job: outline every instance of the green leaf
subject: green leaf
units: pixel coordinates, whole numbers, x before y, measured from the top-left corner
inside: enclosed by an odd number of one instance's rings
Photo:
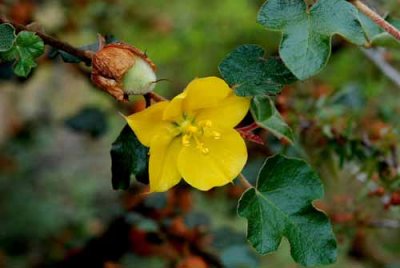
[[[379,35],[381,32],[382,34],[382,29],[368,17],[362,13],[360,11],[359,15],[359,19],[366,36],[369,42],[377,35]]]
[[[279,139],[284,138],[293,144],[294,138],[293,133],[291,129],[283,119],[274,104],[270,97],[259,96],[254,98],[253,99],[251,105],[251,112],[256,123],[261,127],[269,131]]]
[[[276,94],[280,92],[284,85],[291,83],[297,80],[291,72],[290,72],[279,58],[274,58],[264,59],[264,50],[262,47],[255,45],[244,45],[237,48],[226,57],[222,62],[219,67],[220,72],[222,76],[227,82],[231,86],[235,89],[236,94],[242,96],[251,96],[272,94]]]
[[[382,33],[374,37],[375,38],[371,41],[371,45],[374,47],[378,47],[395,48],[400,48],[400,43],[398,40],[388,33],[384,32],[386,33]]]
[[[144,183],[148,183],[148,148],[147,148],[141,144],[134,133],[128,125],[126,125],[121,132],[119,136],[112,145],[111,152],[112,168],[111,166],[112,176],[112,183],[113,189],[125,189],[129,188],[131,175],[135,176],[137,180]]]
[[[377,35],[373,38],[371,42],[372,46],[377,46],[391,48],[400,48],[400,41],[398,40],[388,33],[382,30],[382,33]],[[400,28],[400,19],[392,18],[393,17],[389,17],[385,19],[399,30]]]
[[[92,138],[97,138],[103,135],[107,130],[107,125],[106,114],[98,108],[94,107],[85,107],[75,115],[65,120],[65,125],[77,132],[85,133],[89,134]]]
[[[370,46],[375,47],[400,48],[400,42],[395,38],[391,35],[383,30],[375,23],[368,17],[361,13],[359,16],[360,17],[360,21],[368,39]],[[395,27],[400,29],[400,20],[392,17],[388,17],[385,19]]]
[[[358,45],[362,45],[366,43],[363,29],[358,19],[358,11],[354,6],[345,0],[320,0],[308,10],[304,0],[269,0],[261,7],[258,17],[258,22],[269,29],[282,32],[283,36],[280,46],[280,56],[286,65],[300,80],[304,80],[314,75],[323,69],[327,63],[331,53],[331,39],[334,34],[339,34],[351,42]]]
[[[14,43],[13,47],[9,50],[1,54],[1,58],[7,61],[15,60],[14,69],[14,73],[19,76],[23,77],[27,77],[33,68],[37,66],[35,59],[44,53],[44,42],[35,33],[26,31],[21,31],[17,36]]]
[[[15,33],[15,29],[11,24],[5,23],[0,25],[0,52],[4,52],[10,50],[14,44],[16,36]]]
[[[291,255],[295,261],[305,266],[313,266],[333,263],[336,259],[336,241],[329,221],[327,216],[313,207],[312,201],[323,197],[323,187],[317,174],[302,160],[287,158],[280,155],[267,159],[259,174],[257,187],[247,190],[239,201],[238,212],[241,217],[248,218],[248,240],[261,255],[277,250],[283,236],[287,238],[291,246]]]

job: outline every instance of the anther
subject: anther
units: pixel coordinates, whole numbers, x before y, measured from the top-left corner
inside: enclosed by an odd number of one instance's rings
[[[182,138],[182,145],[186,147],[190,146],[190,136],[188,135],[183,135]]]
[[[198,143],[197,147],[196,148],[200,150],[203,154],[207,154],[209,151],[210,150],[206,147],[205,147],[203,143]]]
[[[191,125],[187,127],[187,132],[192,133],[194,133],[198,131],[198,128],[195,126]]]
[[[212,131],[212,135],[214,139],[220,139],[221,138],[221,134],[220,133],[216,131]]]
[[[201,126],[205,128],[209,128],[212,127],[212,121],[210,120],[203,120],[205,121],[202,121],[198,124]]]

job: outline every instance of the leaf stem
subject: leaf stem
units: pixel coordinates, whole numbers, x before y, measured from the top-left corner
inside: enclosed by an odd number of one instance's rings
[[[395,38],[400,41],[400,31],[397,29],[378,14],[366,5],[361,1],[359,0],[350,0],[351,3],[360,11],[367,16],[380,27]]]
[[[28,31],[36,33],[44,42],[46,44],[51,46],[55,48],[66,52],[76,57],[77,57],[87,64],[90,65],[92,61],[92,58],[94,54],[94,52],[86,50],[82,50],[71,45],[65,42],[63,42],[40,31],[36,30],[32,30],[25,26],[11,21],[3,17],[0,17],[0,23],[8,23],[10,24],[15,28],[17,32],[24,31]]]
[[[239,177],[240,181],[243,186],[247,189],[251,188],[255,188],[253,186],[241,172],[239,175]]]

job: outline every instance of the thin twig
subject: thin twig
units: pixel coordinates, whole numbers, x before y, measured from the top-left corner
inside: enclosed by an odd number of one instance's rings
[[[253,188],[253,186],[241,172],[239,175],[239,178],[241,183],[246,189]]]
[[[351,3],[360,11],[367,16],[385,31],[390,34],[395,38],[400,41],[400,31],[397,29],[391,24],[370,8],[361,1],[359,0],[350,0]]]
[[[3,17],[0,17],[0,23],[8,23],[12,25],[16,30],[16,32],[25,31],[35,32],[44,42],[46,44],[51,46],[55,48],[66,52],[76,57],[77,57],[87,64],[91,65],[92,58],[95,52],[84,50],[79,49],[65,42],[63,42],[40,31],[30,29],[25,26],[8,20]]]
[[[400,72],[397,70],[386,61],[383,55],[383,50],[381,49],[367,49],[361,48],[362,52],[380,69],[385,76],[386,76],[395,84],[400,88]]]

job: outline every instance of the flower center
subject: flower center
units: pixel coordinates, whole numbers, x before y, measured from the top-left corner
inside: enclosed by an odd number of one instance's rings
[[[182,122],[178,123],[178,128],[181,136],[182,146],[188,147],[194,144],[198,150],[205,154],[209,154],[209,148],[204,144],[203,137],[211,137],[215,139],[221,139],[221,134],[213,128],[212,120],[204,120],[197,122],[193,119],[185,118]]]

